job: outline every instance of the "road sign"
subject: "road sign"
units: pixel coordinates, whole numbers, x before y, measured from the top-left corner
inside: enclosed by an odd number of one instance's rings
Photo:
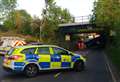
[[[65,35],[65,39],[66,41],[70,41],[70,35],[66,34],[68,35]]]

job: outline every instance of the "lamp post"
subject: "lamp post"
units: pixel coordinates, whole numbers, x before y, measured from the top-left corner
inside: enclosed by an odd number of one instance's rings
[[[42,41],[42,34],[41,31],[42,33],[42,28],[44,24],[44,21],[46,20],[42,20],[39,28],[40,33],[39,34],[40,41]],[[45,0],[45,9],[44,14],[46,15],[47,6],[48,4],[48,0]]]
[[[41,35],[42,33],[41,34],[42,29],[41,31],[42,25],[41,27],[42,23],[39,28],[40,33],[39,36],[41,42],[42,39]]]
[[[47,10],[48,1],[50,0],[45,0],[45,6]]]

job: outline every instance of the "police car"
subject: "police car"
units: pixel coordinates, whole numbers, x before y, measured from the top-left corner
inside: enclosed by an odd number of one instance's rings
[[[30,46],[18,46],[14,48],[10,49],[10,50],[5,57],[3,63],[3,68],[7,71],[19,72],[23,72],[26,75],[30,77],[35,76],[37,75],[40,70],[63,69],[73,68],[76,71],[80,71],[84,70],[85,66],[85,58],[80,55],[76,54],[65,49],[54,45],[30,45],[32,46],[28,45]]]

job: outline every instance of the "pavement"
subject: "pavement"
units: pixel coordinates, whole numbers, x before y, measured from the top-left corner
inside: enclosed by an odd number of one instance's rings
[[[112,76],[106,61],[105,57],[103,53],[103,51],[99,50],[85,50],[87,51],[82,51],[83,54],[86,54],[87,58],[86,67],[85,71],[80,72],[76,72],[72,70],[68,70],[62,71],[64,70],[50,71],[40,72],[38,76],[31,78],[26,77],[22,74],[17,74],[9,73],[5,72],[2,68],[2,61],[0,61],[0,82],[114,82],[113,78],[112,77],[114,76]],[[77,53],[82,53],[79,51],[77,51]]]

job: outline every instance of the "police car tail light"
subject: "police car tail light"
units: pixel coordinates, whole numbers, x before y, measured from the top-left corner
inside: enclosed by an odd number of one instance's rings
[[[19,55],[13,55],[11,56],[7,59],[13,60],[17,60],[23,57]]]
[[[5,63],[9,60],[6,59],[5,58],[3,62]]]

